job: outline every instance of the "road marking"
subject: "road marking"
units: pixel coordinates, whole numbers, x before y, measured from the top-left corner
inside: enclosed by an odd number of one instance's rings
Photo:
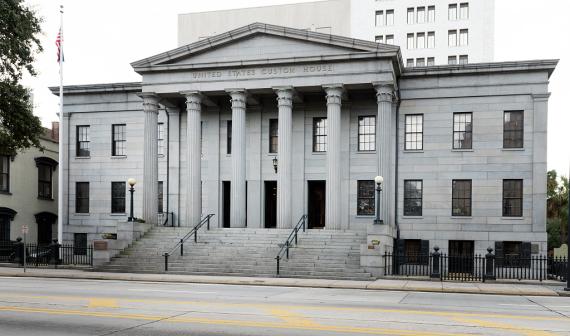
[[[529,336],[554,336],[555,334],[545,331],[536,329],[532,329],[520,327],[505,323],[486,321],[475,319],[455,318],[456,321],[464,323],[471,325],[475,324],[475,325],[493,329],[498,329],[513,332],[517,332],[522,335]]]
[[[128,319],[154,321],[185,323],[205,324],[212,325],[227,325],[245,327],[253,327],[279,329],[314,330],[315,331],[329,331],[341,333],[355,333],[381,335],[410,336],[470,336],[467,334],[430,332],[382,328],[352,327],[348,326],[316,325],[301,325],[279,322],[247,321],[243,320],[230,320],[184,317],[177,317],[169,318],[166,316],[157,316],[137,314],[94,312],[75,310],[66,310],[39,308],[17,307],[4,307],[0,306],[0,311],[30,313],[39,313],[57,315],[72,315],[90,317],[97,317],[121,319]]]
[[[505,306],[509,306],[526,307],[539,307],[538,305],[524,304],[500,304],[498,305]]]
[[[119,306],[116,299],[96,298],[90,298],[89,301],[88,308],[119,308]]]
[[[138,289],[134,288],[136,289],[128,289],[128,291],[143,292],[155,292],[174,293],[178,293],[197,294],[217,294],[217,292],[201,292],[197,291],[181,290],[170,290],[150,289]]]
[[[299,313],[294,313],[288,310],[280,308],[272,308],[266,310],[272,315],[279,318],[288,324],[294,325],[298,325],[310,327],[318,327],[323,326],[315,322]]]

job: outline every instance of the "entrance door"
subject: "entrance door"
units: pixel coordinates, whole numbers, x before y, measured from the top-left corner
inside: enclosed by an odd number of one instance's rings
[[[460,273],[473,274],[474,258],[474,242],[472,241],[453,240],[449,242],[449,273]]]
[[[222,200],[223,216],[222,218],[223,228],[230,228],[230,217],[231,195],[231,182],[229,181],[223,181],[222,184]]]
[[[277,181],[264,181],[265,193],[265,228],[276,228],[277,210]]]
[[[308,181],[308,229],[321,229],[325,227],[325,219],[326,197],[326,181]]]

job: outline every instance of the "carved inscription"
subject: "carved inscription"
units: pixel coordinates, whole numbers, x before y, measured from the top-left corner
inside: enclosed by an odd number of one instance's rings
[[[222,79],[252,78],[294,75],[313,74],[334,72],[334,65],[330,64],[325,64],[321,65],[290,66],[278,67],[271,67],[248,69],[238,69],[214,71],[201,71],[192,73],[192,78],[197,80]]]

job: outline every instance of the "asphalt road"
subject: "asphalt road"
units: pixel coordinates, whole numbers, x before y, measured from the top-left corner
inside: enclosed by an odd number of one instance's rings
[[[25,335],[57,336],[68,335],[158,335],[162,336],[179,335],[311,335],[473,335],[570,335],[570,298],[556,297],[525,297],[490,295],[405,292],[310,288],[160,283],[24,278],[0,278],[0,336]]]

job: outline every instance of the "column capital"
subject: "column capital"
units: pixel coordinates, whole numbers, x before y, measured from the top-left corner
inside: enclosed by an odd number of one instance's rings
[[[143,108],[144,112],[153,112],[158,114],[158,111],[160,98],[156,93],[152,92],[144,92],[137,94],[137,95],[143,99]]]
[[[343,95],[344,93],[344,86],[341,84],[330,84],[328,85],[324,85],[322,86],[326,93],[327,103],[328,104],[341,104]]]
[[[179,93],[185,97],[187,102],[201,103],[204,97],[200,91],[197,91],[193,90],[191,91],[180,91]]]
[[[230,94],[232,106],[237,107],[241,107],[245,108],[247,97],[247,91],[244,89],[226,89],[225,91]]]
[[[532,97],[534,101],[548,101],[551,94],[549,91],[548,93],[536,94],[532,94]]]
[[[294,89],[290,86],[285,86],[281,87],[274,87],[273,89],[277,95],[278,106],[287,106],[291,107],[293,104]]]
[[[372,83],[376,91],[377,101],[378,103],[383,102],[389,102],[391,103],[394,99],[395,96],[394,91],[394,84],[391,82],[374,82]]]

